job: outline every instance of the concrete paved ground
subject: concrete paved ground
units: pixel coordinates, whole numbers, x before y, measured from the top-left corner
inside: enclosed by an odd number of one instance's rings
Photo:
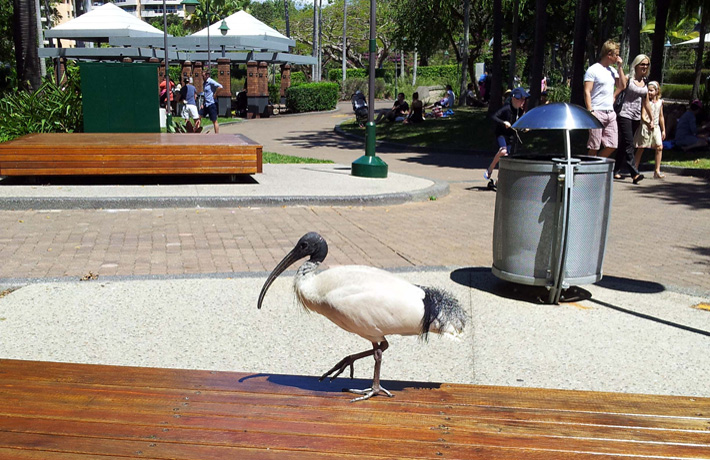
[[[328,204],[296,205],[274,204],[210,207],[157,207],[113,206],[121,209],[24,209],[0,211],[0,288],[19,288],[0,298],[0,357],[319,375],[344,355],[368,348],[367,342],[343,332],[318,316],[303,314],[295,304],[288,278],[279,281],[270,292],[263,310],[255,310],[256,297],[266,275],[304,232],[315,230],[326,236],[331,250],[325,264],[366,264],[395,270],[414,282],[446,286],[455,293],[472,315],[472,325],[461,343],[432,337],[427,345],[414,338],[393,338],[383,366],[383,378],[708,396],[710,313],[701,306],[710,302],[710,205],[707,180],[670,174],[665,181],[647,180],[636,186],[624,181],[614,183],[612,218],[603,280],[595,286],[583,286],[593,297],[557,307],[535,303],[536,294],[502,283],[490,274],[494,194],[486,190],[482,172],[489,159],[482,156],[381,150],[390,170],[415,191],[446,181],[451,192],[432,200],[374,206]],[[361,142],[336,136],[332,127],[350,113],[346,106],[340,113],[260,119],[223,127],[221,132],[240,132],[264,144],[266,151],[331,159],[345,167],[363,153]],[[301,181],[321,196],[327,194],[326,180]],[[88,189],[75,184],[50,186],[62,198],[61,186],[83,197]],[[102,192],[130,202],[128,187],[119,185],[111,194],[99,183]],[[134,184],[139,199],[166,185]],[[170,198],[205,184],[183,184],[161,198]],[[371,377],[370,361],[356,367],[356,377]],[[341,191],[351,178],[345,174],[332,186]],[[385,189],[397,181],[388,179],[374,186]],[[256,181],[268,183],[269,170]],[[99,279],[78,281],[90,273]],[[235,188],[244,184],[210,184]]]

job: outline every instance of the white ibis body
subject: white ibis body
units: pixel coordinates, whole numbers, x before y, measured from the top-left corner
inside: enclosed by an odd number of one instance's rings
[[[368,399],[373,396],[382,394],[392,397],[390,393],[379,384],[382,354],[388,347],[386,336],[390,334],[427,336],[429,332],[457,335],[463,331],[467,316],[454,297],[445,291],[439,289],[416,286],[386,271],[366,266],[341,266],[322,271],[316,270],[327,254],[328,245],[318,233],[312,232],[303,236],[294,248],[275,268],[267,279],[259,295],[258,304],[260,309],[268,288],[278,276],[297,260],[310,256],[297,271],[294,285],[298,300],[307,309],[321,314],[346,331],[359,335],[372,343],[373,349],[345,357],[319,379],[330,377],[331,381],[349,367],[352,379],[354,361],[369,356],[374,356],[375,366],[372,387],[365,390],[347,390],[362,396],[352,401]]]

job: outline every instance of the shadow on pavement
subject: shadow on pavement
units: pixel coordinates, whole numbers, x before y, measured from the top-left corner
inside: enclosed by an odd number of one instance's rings
[[[543,286],[531,286],[514,283],[502,280],[493,275],[490,268],[484,267],[471,267],[456,270],[451,273],[450,279],[459,284],[504,298],[536,304],[546,304],[549,297],[549,290]],[[560,299],[561,303],[586,300],[591,298],[591,293],[577,286],[573,286],[563,292]]]
[[[706,179],[699,179],[699,182],[689,183],[673,183],[661,181],[653,181],[653,186],[635,187],[634,192],[645,195],[645,197],[658,199],[673,204],[678,204],[687,206],[696,209],[710,209],[710,194],[708,194],[708,187],[710,184],[710,180]]]
[[[281,386],[296,388],[307,391],[316,392],[330,393],[334,392],[339,393],[349,388],[363,389],[371,386],[373,380],[359,379],[354,379],[339,377],[332,381],[325,379],[319,382],[318,377],[276,374],[254,374],[249,376],[241,378],[238,382],[242,383],[248,380],[256,378],[265,378],[271,383]],[[391,391],[401,391],[408,388],[429,389],[435,389],[440,387],[441,383],[423,382],[413,382],[382,380],[382,386]],[[366,362],[370,363],[371,359]]]
[[[606,275],[599,281],[595,285],[613,290],[627,292],[645,294],[653,294],[662,292],[666,290],[662,284],[650,281],[639,280],[627,278]]]

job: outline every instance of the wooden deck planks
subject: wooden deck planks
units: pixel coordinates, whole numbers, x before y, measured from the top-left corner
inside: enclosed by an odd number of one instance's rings
[[[0,145],[0,175],[69,175],[172,174],[253,174],[262,172],[262,146],[241,135],[227,134],[206,135],[196,134],[165,134],[67,133],[45,133],[28,135]]]
[[[316,378],[219,372],[103,366],[0,360],[0,459],[5,449],[24,455],[6,458],[88,458],[105,455],[133,458],[271,458],[278,453],[280,458],[483,458],[490,459],[545,458],[710,458],[710,399],[459,385],[388,382],[397,396],[353,404],[338,390],[350,380],[339,379],[332,383],[318,383]],[[31,456],[38,452],[46,453],[44,457]],[[355,380],[355,387],[367,383]]]

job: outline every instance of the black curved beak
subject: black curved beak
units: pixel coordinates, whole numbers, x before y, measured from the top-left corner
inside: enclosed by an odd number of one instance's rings
[[[257,305],[258,309],[261,309],[262,303],[268,289],[278,276],[283,272],[291,265],[305,255],[296,254],[296,247],[285,256],[273,270],[268,277],[262,288],[259,296]]]

